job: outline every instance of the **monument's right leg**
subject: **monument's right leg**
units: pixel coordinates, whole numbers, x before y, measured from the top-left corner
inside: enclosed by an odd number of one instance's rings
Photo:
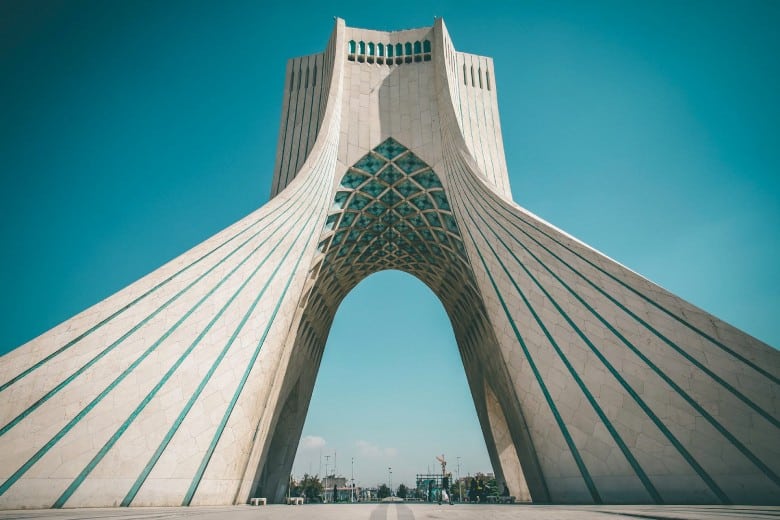
[[[501,410],[511,431],[506,403],[514,400],[521,411],[552,502],[635,503],[776,503],[780,500],[779,383],[780,355],[777,351],[688,303],[489,191],[461,157],[451,161],[449,191],[490,322],[495,331],[500,361],[506,368],[511,389],[489,388],[483,392],[497,450],[503,445]]]

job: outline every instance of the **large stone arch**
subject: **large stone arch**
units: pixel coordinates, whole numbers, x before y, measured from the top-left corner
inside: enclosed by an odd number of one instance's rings
[[[358,160],[340,178],[318,247],[318,252],[294,328],[292,361],[286,376],[287,384],[282,392],[284,403],[253,486],[253,495],[268,496],[279,502],[283,498],[301,431],[330,326],[344,297],[366,277],[383,270],[394,269],[408,273],[426,284],[441,302],[451,321],[470,387],[484,388],[486,392],[473,392],[479,416],[491,419],[481,421],[489,453],[500,482],[507,482],[514,495],[530,501],[526,479],[503,412],[491,385],[506,379],[500,364],[489,361],[501,358],[497,341],[485,310],[463,242],[462,236],[442,182],[434,170],[402,144],[390,137]],[[525,458],[538,501],[547,499],[530,440],[528,436],[517,439],[529,457]]]

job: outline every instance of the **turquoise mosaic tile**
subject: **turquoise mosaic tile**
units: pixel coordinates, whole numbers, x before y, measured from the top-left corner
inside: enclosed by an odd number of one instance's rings
[[[425,213],[425,216],[430,225],[434,227],[442,227],[442,226],[441,222],[437,213],[433,212],[428,212],[430,213]]]
[[[373,221],[374,219],[367,215],[363,214],[355,220],[355,227],[361,228],[365,228],[370,225]]]
[[[383,159],[372,154],[368,154],[365,156],[354,165],[354,167],[359,169],[370,174],[373,174],[380,170],[387,162]]]
[[[393,225],[398,222],[400,221],[400,217],[396,214],[392,212],[387,212],[386,214],[382,216],[382,220],[389,225]]]
[[[396,193],[393,189],[389,189],[385,194],[380,197],[380,200],[387,205],[391,207],[403,199],[397,192]]]
[[[379,233],[384,232],[387,228],[387,226],[383,223],[377,220],[371,228],[374,232]]]
[[[376,179],[372,179],[372,180],[362,187],[361,191],[375,198],[385,190],[386,186],[380,183]]]
[[[380,216],[387,211],[388,208],[385,205],[378,201],[376,201],[365,210],[369,213],[375,216]]]
[[[410,224],[418,228],[426,227],[426,223],[424,219],[418,214],[418,215],[413,216],[407,220],[411,223]]]
[[[355,193],[355,194],[350,203],[349,208],[359,211],[363,209],[370,203],[372,199],[360,193]]]
[[[339,224],[339,228],[343,228],[351,226],[357,215],[357,213],[349,212],[344,212],[340,223]]]
[[[410,200],[415,206],[421,210],[433,209],[434,207],[433,203],[428,196],[423,193],[414,197]]]
[[[395,211],[403,217],[407,216],[417,211],[407,203],[405,202],[400,204],[394,208],[394,212]]]
[[[406,148],[392,138],[388,138],[381,144],[373,150],[386,158],[391,160],[407,150]]]
[[[405,174],[400,171],[395,167],[391,163],[376,176],[389,185],[393,185],[398,181],[405,177]]]
[[[328,216],[325,226],[327,230],[332,230],[334,226],[340,215],[339,213],[335,213]]]
[[[348,188],[353,189],[357,188],[361,184],[369,178],[369,177],[351,168],[343,178],[342,177],[341,185]]]
[[[412,178],[418,183],[422,186],[427,189],[442,188],[442,185],[437,176],[432,170],[428,169],[415,175]]]
[[[401,195],[408,198],[410,196],[421,191],[421,189],[416,184],[412,182],[407,178],[402,182],[398,184],[395,188]]]
[[[433,198],[438,208],[440,209],[449,211],[451,209],[449,204],[447,198],[442,190],[438,190],[430,192],[431,197]]]
[[[349,197],[350,193],[348,192],[337,192],[334,198],[334,208],[339,209],[343,208],[344,204]]]
[[[427,166],[423,161],[418,158],[411,152],[394,161],[402,170],[408,174],[410,174]]]
[[[442,217],[448,230],[454,234],[459,235],[459,231],[454,219],[451,215],[443,214]]]

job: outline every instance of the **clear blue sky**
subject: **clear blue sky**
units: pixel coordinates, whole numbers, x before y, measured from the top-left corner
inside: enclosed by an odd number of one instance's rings
[[[272,8],[260,2],[94,1],[3,1],[0,5],[0,238],[0,352],[6,352],[118,290],[252,211],[268,199],[277,137],[285,61],[290,57],[322,51],[337,14],[354,26],[390,30],[431,25],[434,15],[443,16],[458,49],[494,57],[505,145],[515,200],[525,207],[670,290],[774,346],[780,345],[780,59],[780,1],[520,2],[403,2],[286,3]],[[300,452],[294,471],[320,471],[319,456],[337,451],[338,471],[348,476],[353,455],[357,479],[365,484],[384,482],[392,465],[394,486],[433,465],[436,453],[462,458],[462,473],[490,469],[449,323],[433,293],[408,275],[380,272],[350,293],[335,319],[304,430],[308,448]],[[353,340],[377,329],[385,331],[370,345]],[[389,327],[379,318],[390,313],[401,327]],[[443,387],[450,393],[446,403],[437,398]]]

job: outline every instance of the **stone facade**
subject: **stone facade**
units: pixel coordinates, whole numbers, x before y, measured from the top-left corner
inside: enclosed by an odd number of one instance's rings
[[[780,353],[677,297],[516,205],[511,199],[501,133],[492,59],[456,51],[441,18],[432,27],[391,33],[350,28],[339,19],[324,53],[289,60],[271,201],[253,213],[145,277],[0,359],[0,508],[235,504],[257,495],[282,500],[328,332],[339,303],[356,284],[373,272],[394,267],[418,277],[438,295],[451,320],[494,471],[516,497],[537,502],[572,503],[780,503],[780,385]]]

